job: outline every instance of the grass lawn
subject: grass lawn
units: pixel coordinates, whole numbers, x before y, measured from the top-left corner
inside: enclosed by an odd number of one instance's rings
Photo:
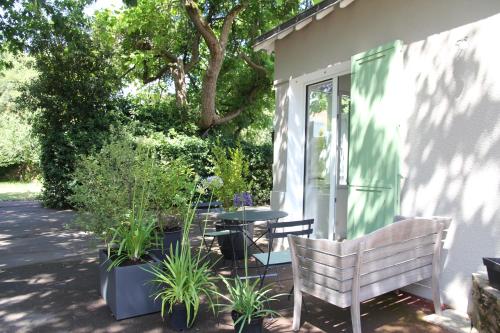
[[[0,201],[15,200],[30,200],[37,199],[41,191],[42,186],[41,183],[35,181],[27,183],[19,182],[0,182]]]

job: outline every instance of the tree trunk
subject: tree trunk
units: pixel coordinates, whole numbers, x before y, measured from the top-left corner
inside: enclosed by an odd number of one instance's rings
[[[224,56],[222,51],[217,55],[213,55],[210,60],[206,71],[203,77],[202,85],[201,108],[202,106],[200,121],[200,127],[203,131],[214,125],[217,119],[216,108],[216,92],[218,79],[221,69]]]
[[[186,76],[184,66],[184,62],[180,59],[176,62],[176,66],[172,68],[171,73],[174,82],[176,99],[176,103],[178,107],[185,107],[187,104],[187,93]]]

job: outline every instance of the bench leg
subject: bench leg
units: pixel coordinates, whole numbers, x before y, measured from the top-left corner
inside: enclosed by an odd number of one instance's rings
[[[295,288],[294,293],[294,305],[293,318],[293,322],[292,327],[293,331],[299,331],[300,327],[301,314],[302,302],[303,296],[302,298],[302,293]]]
[[[360,309],[360,304],[361,303],[357,302],[351,305],[351,317],[352,323],[353,333],[361,333],[361,328]]]
[[[434,309],[436,314],[440,315],[442,311],[441,310],[440,287],[439,289],[439,280],[438,276],[437,278],[433,276],[432,279],[432,296],[434,305]]]

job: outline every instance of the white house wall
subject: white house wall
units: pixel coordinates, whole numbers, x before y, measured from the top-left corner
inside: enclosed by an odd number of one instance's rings
[[[401,105],[402,195],[402,215],[448,215],[454,218],[445,246],[445,256],[442,279],[442,291],[444,302],[461,311],[466,311],[471,273],[483,269],[481,258],[485,256],[500,256],[500,1],[492,0],[473,1],[469,0],[358,0],[346,8],[337,10],[320,21],[316,21],[276,42],[276,82],[288,82],[290,77],[297,77],[349,59],[353,55],[399,38],[405,45],[404,63],[406,73],[401,82],[407,89]],[[284,208],[283,202],[286,190],[288,124],[287,119],[289,85],[281,83],[276,86],[277,108],[275,123],[274,206]],[[431,297],[428,286],[416,286],[410,290],[423,296]]]

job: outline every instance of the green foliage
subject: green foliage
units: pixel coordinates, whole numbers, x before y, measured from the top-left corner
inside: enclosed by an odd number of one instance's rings
[[[26,57],[15,57],[10,54],[4,55],[13,67],[0,73],[0,177],[8,179],[11,178],[27,180],[35,178],[39,170],[39,155],[40,151],[38,141],[32,136],[32,127],[24,116],[19,111],[14,102],[20,93],[18,88],[22,84],[36,77],[36,72],[29,68],[30,59]]]
[[[134,186],[143,186],[146,180],[139,177],[149,160],[149,155],[142,151],[138,152],[131,140],[123,139],[117,139],[106,145],[99,152],[81,158],[72,177],[73,181],[71,202],[80,212],[76,220],[77,225],[85,231],[94,233],[98,237],[109,239],[109,229],[125,220],[132,207],[133,200]]]
[[[7,32],[18,47],[27,50],[34,59],[35,68],[40,75],[25,86],[19,99],[19,103],[29,114],[33,124],[33,130],[41,145],[41,155],[40,160],[44,186],[42,197],[46,205],[52,207],[61,207],[68,206],[68,199],[71,194],[70,186],[77,157],[99,147],[108,135],[111,127],[118,122],[119,117],[117,93],[120,87],[120,78],[113,63],[114,49],[91,34],[91,23],[85,16],[83,10],[90,1],[80,0],[54,1],[45,2],[22,0],[16,2],[16,6],[6,8],[2,15],[9,26]]]
[[[187,327],[191,326],[195,319],[199,310],[201,296],[206,296],[211,306],[213,304],[212,298],[216,291],[216,287],[215,282],[217,278],[213,276],[210,263],[202,259],[200,248],[196,254],[192,254],[190,239],[189,235],[191,226],[195,217],[196,210],[189,205],[188,210],[185,216],[185,225],[181,245],[172,250],[173,255],[168,256],[158,267],[152,267],[150,272],[153,276],[152,282],[162,288],[155,294],[155,299],[161,298],[162,308],[161,312],[163,317],[165,310],[172,312],[174,304],[185,304],[187,311]],[[206,189],[202,189],[198,196],[198,200],[204,193]]]
[[[138,263],[145,260],[149,249],[158,247],[159,241],[155,233],[156,221],[152,216],[141,216],[133,210],[128,220],[123,222],[116,227],[109,230],[113,233],[113,237],[108,245],[108,255],[110,262],[108,266],[108,270],[119,266],[125,262],[130,261],[134,263]]]
[[[263,144],[257,145],[246,141],[242,141],[241,146],[247,163],[249,171],[246,177],[246,181],[250,186],[249,190],[252,195],[253,200],[255,204],[269,204],[273,178],[272,177],[273,151],[272,144]]]
[[[0,113],[0,169],[5,170],[12,167],[16,167],[20,173],[21,179],[31,179],[35,177],[37,173],[39,165],[39,146],[37,140],[32,136],[31,127],[24,118],[10,112]]]
[[[169,231],[180,227],[180,218],[186,214],[191,200],[192,193],[195,187],[195,175],[191,167],[182,159],[175,159],[175,160],[163,162],[162,164],[156,165],[151,176],[152,189],[153,195],[150,196],[149,207],[154,210],[159,218],[159,229]]]
[[[224,185],[220,188],[215,190],[215,195],[217,199],[221,201],[226,209],[230,209],[233,208],[233,199],[235,194],[247,191],[249,188],[248,184],[245,179],[248,175],[249,169],[248,163],[246,162],[241,148],[230,148],[227,150],[216,145],[212,150],[213,157],[212,162],[214,166],[214,174],[222,179]]]
[[[108,270],[118,266],[127,261],[136,263],[143,260],[149,249],[157,247],[160,242],[155,231],[157,223],[155,217],[148,210],[148,205],[151,192],[151,183],[148,181],[156,170],[154,167],[155,161],[151,158],[149,153],[139,155],[140,158],[144,158],[145,163],[141,169],[136,173],[133,185],[132,200],[132,206],[126,221],[122,221],[117,227],[110,227],[109,232],[113,235],[108,244],[108,256],[111,262],[108,267]]]
[[[195,172],[199,177],[204,178],[214,174],[214,156],[213,151],[222,149],[216,147],[226,147],[230,148],[237,147],[237,144],[232,140],[215,139],[211,137],[204,139],[196,136],[181,134],[173,130],[166,135],[159,133],[151,133],[144,142],[164,160],[182,159],[192,166]],[[243,153],[244,163],[248,164],[248,171],[244,175],[244,182],[249,185],[245,188],[251,192],[255,204],[268,204],[270,193],[272,189],[272,147],[271,143],[266,143],[256,144],[252,142],[242,141],[239,145]]]
[[[235,323],[235,328],[241,333],[246,325],[251,323],[253,319],[264,317],[271,315],[279,315],[278,313],[270,309],[269,308],[269,302],[277,300],[278,295],[273,296],[269,295],[272,291],[271,287],[267,286],[259,289],[260,280],[255,280],[252,284],[247,277],[247,279],[240,279],[239,277],[232,279],[221,277],[227,289],[227,295],[219,293],[218,295],[230,303],[226,305],[221,305],[222,311],[235,311],[239,316]]]
[[[73,181],[71,201],[81,211],[76,221],[77,225],[82,229],[105,239],[109,238],[109,229],[126,219],[134,204],[134,194],[142,188],[148,186],[149,192],[144,204],[146,209],[159,217],[168,216],[182,216],[190,202],[195,182],[195,176],[189,164],[182,159],[168,160],[159,160],[152,149],[148,140],[138,140],[122,136],[118,136],[98,152],[87,156],[82,156],[73,175]],[[179,218],[170,220],[170,225],[159,224],[159,228],[172,229],[179,226]]]
[[[210,148],[210,142],[197,136],[182,134],[174,130],[170,130],[167,135],[160,132],[153,133],[147,136],[143,143],[147,145],[158,155],[160,159],[166,161],[178,159],[185,161],[188,165],[192,166],[196,174],[201,177],[205,177],[211,174],[211,164],[209,160]]]

